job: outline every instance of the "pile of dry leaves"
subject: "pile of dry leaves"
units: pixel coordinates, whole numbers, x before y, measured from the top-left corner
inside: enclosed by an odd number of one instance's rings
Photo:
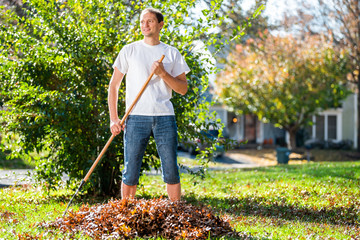
[[[137,199],[130,199],[128,200],[112,200],[105,204],[90,207],[86,205],[82,206],[77,212],[70,211],[66,217],[62,218],[58,218],[55,222],[42,224],[43,227],[59,229],[64,232],[81,232],[95,239],[119,239],[139,237],[145,238],[150,237],[161,237],[169,239],[207,239],[209,236],[214,237],[229,236],[247,238],[247,236],[234,231],[230,225],[229,222],[214,215],[211,210],[205,207],[202,208],[193,206],[182,201],[176,202],[171,202],[166,199],[155,199],[151,200]]]

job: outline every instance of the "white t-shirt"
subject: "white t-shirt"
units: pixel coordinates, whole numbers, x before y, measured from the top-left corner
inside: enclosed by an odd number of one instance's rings
[[[123,47],[117,57],[113,66],[113,68],[117,68],[121,73],[126,74],[126,110],[129,108],[151,73],[151,67],[154,61],[158,61],[163,54],[166,57],[162,61],[165,69],[171,76],[176,77],[183,73],[187,74],[190,70],[183,57],[177,49],[161,42],[157,45],[154,46],[146,44],[143,40],[134,42]],[[135,115],[161,116],[166,115],[174,115],[174,111],[173,106],[170,100],[172,96],[172,90],[159,76],[154,75],[140,98],[130,114]]]

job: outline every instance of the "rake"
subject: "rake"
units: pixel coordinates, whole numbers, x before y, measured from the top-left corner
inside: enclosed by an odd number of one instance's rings
[[[63,217],[65,217],[66,213],[74,198],[81,189],[88,179],[92,173],[98,163],[101,159],[104,154],[111,143],[115,136],[116,135],[112,135],[109,139],[106,144],[89,170],[84,178],[81,182],[78,188],[75,193],[70,200],[63,214]],[[121,120],[120,125],[122,126],[125,122],[126,119],[145,90],[147,86],[154,74],[154,72],[152,72],[146,81],[141,89],[133,102],[126,112],[125,114]],[[164,59],[164,55],[163,54],[159,61],[160,63]]]

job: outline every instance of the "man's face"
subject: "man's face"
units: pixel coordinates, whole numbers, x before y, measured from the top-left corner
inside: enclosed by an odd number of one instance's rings
[[[158,21],[155,14],[151,13],[152,12],[148,12],[144,14],[143,14],[140,19],[140,24],[141,30],[143,35],[147,37],[158,36],[162,27],[164,23],[162,22],[158,23]]]

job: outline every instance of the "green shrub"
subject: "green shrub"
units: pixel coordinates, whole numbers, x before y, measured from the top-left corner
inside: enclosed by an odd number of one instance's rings
[[[1,111],[2,129],[5,139],[14,134],[19,135],[18,150],[12,153],[14,157],[20,154],[28,154],[32,151],[48,152],[48,156],[36,160],[36,171],[38,180],[45,181],[48,188],[55,188],[59,184],[63,173],[70,176],[69,184],[77,184],[85,175],[110,136],[107,100],[107,87],[112,74],[112,65],[120,49],[126,44],[142,38],[139,27],[139,14],[144,7],[150,6],[163,9],[166,25],[162,33],[162,41],[178,48],[185,57],[191,71],[188,75],[189,91],[184,97],[174,93],[173,101],[177,119],[180,141],[199,134],[197,130],[220,124],[214,120],[214,116],[208,114],[209,103],[205,101],[204,95],[208,87],[208,75],[216,69],[206,67],[212,60],[205,58],[200,58],[201,54],[192,51],[195,41],[202,38],[207,46],[218,41],[217,48],[221,47],[218,35],[208,35],[207,32],[225,19],[216,15],[222,1],[213,1],[212,9],[203,10],[204,17],[200,18],[190,12],[195,8],[196,1],[112,1],[108,0],[90,1],[59,1],[29,0],[24,3],[24,17],[20,17],[5,8],[1,8],[0,49],[0,66],[2,87],[0,104],[6,106],[7,111]],[[123,159],[123,137],[116,137],[94,172],[86,186],[89,192],[100,192],[107,195],[115,195],[119,192]],[[154,141],[151,141],[144,158],[142,169],[158,168],[159,164]],[[119,114],[124,113],[124,85],[119,92]],[[211,154],[211,148],[202,154]]]

